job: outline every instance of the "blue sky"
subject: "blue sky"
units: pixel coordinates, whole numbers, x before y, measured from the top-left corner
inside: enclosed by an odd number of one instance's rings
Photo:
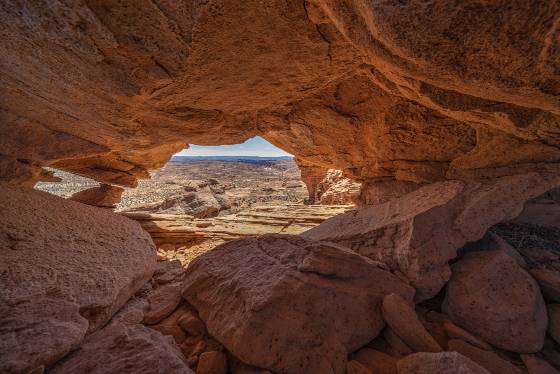
[[[206,146],[192,145],[187,149],[175,154],[175,156],[255,156],[268,157],[291,156],[288,153],[276,147],[257,135],[241,144],[214,146]]]

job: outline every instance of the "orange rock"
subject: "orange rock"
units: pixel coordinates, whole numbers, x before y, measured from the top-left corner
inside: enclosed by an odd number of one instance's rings
[[[391,292],[401,294],[407,301],[412,302],[413,289],[376,263],[338,245],[314,241],[291,235],[265,235],[259,237],[242,239],[223,244],[193,260],[188,267],[183,296],[197,309],[209,332],[233,354],[245,363],[276,372],[305,373],[321,373],[331,369],[336,374],[345,372],[347,353],[365,345],[378,335],[384,325],[380,308],[384,294]],[[318,346],[310,342],[324,342]]]
[[[467,331],[456,325],[452,321],[446,320],[443,325],[450,339],[459,339],[467,342],[479,348],[487,350],[492,350],[492,347],[487,343]]]
[[[196,373],[199,374],[227,374],[228,372],[227,359],[225,354],[221,352],[215,351],[209,351],[201,354],[199,358]]]
[[[364,348],[356,352],[351,355],[352,360],[361,364],[373,374],[396,374],[397,372],[396,364],[398,360],[389,355],[379,351],[372,349]]]
[[[431,353],[423,352],[412,354],[401,359],[397,363],[398,374],[445,374],[454,373],[477,374],[489,374],[491,373],[470,359],[456,352],[449,352]]]
[[[363,365],[360,362],[352,360],[347,363],[346,374],[372,374],[372,371],[369,370]]]
[[[409,303],[400,296],[396,294],[390,294],[383,299],[383,317],[392,330],[410,347],[417,352],[441,352],[442,348],[426,330],[419,320],[414,310]]]

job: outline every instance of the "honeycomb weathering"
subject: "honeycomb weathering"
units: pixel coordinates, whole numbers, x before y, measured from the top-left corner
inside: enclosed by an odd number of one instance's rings
[[[344,174],[360,181],[393,180],[422,183],[446,179],[466,179],[501,175],[535,170],[557,172],[560,155],[560,72],[559,3],[555,1],[483,1],[454,4],[443,1],[373,2],[360,1],[183,1],[156,0],[130,3],[113,1],[53,2],[48,6],[24,1],[4,1],[0,7],[0,44],[5,53],[0,57],[1,107],[0,149],[3,178],[18,182],[46,177],[36,167],[50,165],[114,184],[134,186],[137,178],[147,177],[147,170],[161,166],[170,156],[187,143],[210,144],[236,143],[258,134],[308,163],[344,170]]]

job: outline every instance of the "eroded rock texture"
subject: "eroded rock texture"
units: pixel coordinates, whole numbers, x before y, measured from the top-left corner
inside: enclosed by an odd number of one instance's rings
[[[505,220],[514,218],[522,211],[524,202],[554,187],[559,181],[558,177],[533,173],[523,175],[514,175],[477,182],[464,183],[457,181],[438,182],[421,188],[398,199],[391,200],[383,204],[359,209],[330,218],[318,226],[302,234],[309,239],[330,241],[346,246],[363,255],[385,263],[392,269],[401,271],[417,290],[416,300],[421,301],[435,296],[452,275],[447,262],[455,257],[457,249],[467,243],[482,238],[490,226]]]
[[[324,373],[343,374],[346,369],[347,354],[361,347],[374,338],[384,326],[381,310],[383,296],[395,292],[410,303],[415,290],[377,263],[337,245],[313,241],[290,235],[265,235],[257,238],[242,239],[219,246],[195,259],[188,267],[183,295],[196,308],[211,334],[236,356],[244,362],[279,373]]]
[[[267,1],[265,5],[256,0],[233,2],[228,0],[172,2],[164,0],[128,4],[115,1],[72,3],[57,1],[46,4],[21,0],[9,0],[1,3],[0,36],[1,58],[0,153],[11,174],[2,178],[22,181],[41,178],[38,166],[51,165],[110,183],[131,186],[151,168],[157,167],[186,143],[219,144],[240,142],[257,133],[307,162],[326,168],[335,168],[368,184],[401,182],[422,184],[447,179],[469,179],[538,169],[557,172],[560,155],[559,117],[560,5],[555,1],[505,1],[452,4],[445,1],[376,2],[327,0]]]
[[[0,345],[0,372],[26,372],[39,366],[51,364],[78,346],[85,335],[102,327],[152,275],[156,262],[155,248],[148,234],[135,222],[102,209],[88,206],[44,193],[0,183],[0,195],[2,199],[0,214]]]

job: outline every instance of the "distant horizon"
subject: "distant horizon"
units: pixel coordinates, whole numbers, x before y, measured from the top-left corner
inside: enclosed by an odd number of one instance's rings
[[[292,157],[294,156],[271,144],[267,141],[259,136],[255,136],[240,144],[213,146],[190,145],[189,148],[183,150],[173,155],[173,157]]]

